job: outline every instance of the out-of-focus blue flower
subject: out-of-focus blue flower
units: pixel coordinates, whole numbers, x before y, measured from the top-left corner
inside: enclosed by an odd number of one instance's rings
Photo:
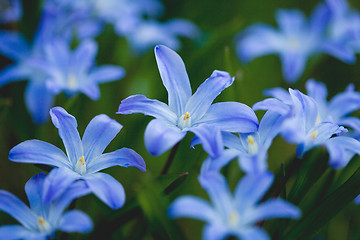
[[[26,87],[25,94],[25,104],[35,123],[44,123],[48,118],[48,112],[53,104],[54,98],[54,94],[49,91],[46,86],[46,82],[47,76],[43,72],[36,68],[31,63],[30,59],[39,57],[43,55],[43,47],[45,42],[43,39],[35,37],[33,43],[31,44],[19,33],[16,32],[0,31],[0,50],[1,54],[14,61],[14,64],[9,65],[0,72],[0,87],[8,83],[16,81],[25,80],[29,81]]]
[[[0,3],[0,24],[1,24],[18,21],[22,16],[23,12],[22,11],[22,7],[21,0],[1,0]]]
[[[77,210],[70,210],[64,213],[67,206],[75,199],[90,193],[84,182],[76,182],[67,188],[64,193],[54,198],[53,194],[50,202],[44,201],[45,195],[48,195],[48,186],[52,174],[56,174],[54,169],[47,177],[43,172],[32,177],[25,185],[25,191],[30,204],[30,208],[14,195],[4,190],[0,190],[0,210],[6,212],[18,221],[22,225],[6,225],[0,226],[0,238],[5,240],[8,239],[41,239],[43,240],[54,237],[55,231],[73,232],[86,233],[92,230],[93,226],[91,219],[84,212]]]
[[[195,25],[189,21],[182,19],[173,19],[166,22],[148,21],[143,21],[136,26],[137,27],[132,29],[133,31],[128,33],[126,37],[129,43],[133,49],[136,53],[142,53],[153,47],[158,44],[162,44],[167,46],[174,50],[178,50],[181,44],[178,37],[185,37],[193,39],[198,37],[200,33],[199,29]]]
[[[327,51],[333,55],[344,61],[348,63],[354,63],[356,60],[355,52],[360,52],[360,13],[356,10],[350,8],[346,0],[326,0],[326,4],[330,10],[331,15],[330,20],[328,26],[327,37],[325,45]]]
[[[347,132],[345,128],[332,121],[330,116],[323,119],[318,110],[318,104],[313,98],[306,95],[297,90],[289,89],[289,94],[278,88],[274,88],[267,92],[277,98],[270,98],[255,104],[253,108],[257,110],[268,110],[275,111],[285,116],[285,119],[281,127],[281,134],[290,143],[298,144],[296,155],[301,158],[305,152],[316,146],[323,145],[327,147],[330,156],[329,165],[334,168],[339,168],[344,167],[355,154],[360,154],[360,142],[351,137],[339,136]],[[346,100],[341,103],[346,105]],[[319,91],[317,94],[324,94]]]
[[[241,133],[237,136],[228,132],[222,132],[223,141],[225,146],[228,148],[218,157],[214,159],[209,157],[205,160],[202,166],[202,171],[212,171],[219,172],[221,168],[234,158],[238,156],[239,165],[243,171],[249,174],[258,174],[267,170],[267,152],[273,140],[279,133],[281,129],[281,125],[283,120],[283,116],[275,112],[267,111],[260,122],[258,131],[253,133],[247,134]],[[192,141],[192,145],[198,144],[199,139],[195,137]]]
[[[117,134],[121,130],[122,126],[114,120],[103,114],[95,117],[91,120],[85,131],[82,140],[77,130],[77,122],[75,118],[60,107],[56,107],[51,109],[50,113],[53,123],[59,130],[59,134],[63,141],[66,150],[66,154],[60,149],[51,144],[38,140],[29,140],[21,143],[10,150],[9,157],[10,160],[16,162],[44,164],[59,167],[58,174],[52,178],[52,189],[60,194],[71,184],[76,180],[80,179],[84,180],[93,193],[106,204],[112,208],[119,208],[125,203],[125,193],[121,184],[111,176],[107,174],[99,172],[100,170],[119,165],[125,167],[133,166],[145,172],[145,163],[141,156],[131,149],[125,148],[120,149],[113,152],[102,154],[106,147]]]
[[[211,203],[199,198],[192,196],[183,196],[175,200],[170,206],[168,210],[168,215],[173,218],[185,217],[198,219],[207,222],[203,230],[202,239],[213,240],[225,239],[230,236],[235,236],[240,239],[247,239],[245,240],[255,239],[259,240],[266,239],[270,239],[266,232],[255,224],[258,222],[273,218],[299,218],[301,214],[300,210],[295,206],[281,199],[271,199],[259,204],[259,202],[273,182],[273,176],[269,171],[259,175],[247,175],[242,178],[237,185],[232,195],[224,177],[219,174],[212,173],[205,176],[200,176],[199,181],[210,197]]]
[[[327,103],[327,89],[324,83],[318,82],[312,79],[309,79],[306,84],[306,88],[308,95],[316,101],[318,109],[319,115],[319,121],[330,121],[340,125],[348,126],[352,128],[356,131],[360,133],[360,120],[359,118],[348,116],[353,112],[360,109],[360,93],[354,90],[354,85],[350,84],[345,91],[340,93],[335,96]]]
[[[358,195],[355,199],[355,201],[354,199],[355,204],[360,204],[360,195]]]
[[[148,151],[154,155],[160,155],[173,146],[185,136],[188,131],[193,132],[200,140],[205,150],[212,156],[217,156],[223,151],[223,144],[220,131],[240,132],[244,133],[255,132],[258,127],[258,121],[255,114],[251,108],[243,104],[235,102],[223,102],[212,104],[213,100],[226,88],[231,85],[234,79],[226,72],[215,70],[209,78],[203,83],[199,87],[193,95],[185,66],[180,56],[175,52],[164,46],[160,45],[155,47],[155,54],[162,81],[168,92],[168,105],[157,100],[149,99],[142,95],[133,95],[123,100],[120,105],[118,113],[123,114],[141,113],[152,116],[156,118],[149,123],[145,131],[145,145]]]
[[[100,96],[100,90],[97,84],[112,81],[122,78],[126,71],[121,67],[110,65],[106,65],[98,67],[95,66],[95,59],[97,51],[97,44],[91,40],[85,40],[73,51],[71,51],[66,41],[49,41],[45,47],[45,53],[43,58],[35,59],[32,60],[32,64],[48,75],[46,84],[48,89],[54,94],[64,92],[70,96],[80,92],[84,93],[93,100],[97,100]]]
[[[274,29],[273,27],[265,24],[256,24],[248,28],[241,33],[237,45],[237,52],[241,61],[248,62],[257,57],[270,54],[278,54],[282,63],[283,76],[287,82],[292,83],[296,81],[302,74],[306,65],[307,59],[315,54],[319,53],[322,49],[322,44],[324,41],[324,35],[325,27],[329,17],[329,10],[322,4],[316,7],[308,22],[302,12],[298,10],[278,10],[276,17],[279,26],[279,30]]]

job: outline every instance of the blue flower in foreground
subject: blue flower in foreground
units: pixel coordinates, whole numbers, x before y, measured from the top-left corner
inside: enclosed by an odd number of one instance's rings
[[[95,117],[91,120],[85,131],[82,140],[77,130],[77,122],[75,118],[60,107],[56,107],[51,109],[50,113],[53,123],[58,129],[66,150],[66,154],[60,149],[51,144],[38,140],[29,140],[19,144],[9,151],[9,160],[16,162],[44,164],[54,166],[59,168],[58,174],[54,177],[52,186],[57,192],[61,193],[71,184],[76,180],[83,179],[96,196],[113,209],[119,208],[125,203],[125,193],[123,187],[119,182],[109,175],[98,171],[117,165],[125,167],[133,166],[145,172],[145,163],[141,156],[131,149],[125,148],[120,149],[113,152],[102,154],[106,147],[117,134],[121,130],[122,126],[114,120],[103,114]]]
[[[1,24],[18,21],[22,16],[22,5],[20,0],[1,0],[0,13],[0,24]]]
[[[338,135],[342,135],[347,132],[347,129],[328,119],[321,119],[321,118],[317,103],[314,99],[304,94],[297,90],[289,89],[289,94],[279,89],[273,89],[270,91],[278,97],[276,98],[270,98],[255,104],[252,108],[259,110],[259,109],[275,111],[285,116],[285,119],[281,127],[281,134],[288,142],[298,144],[296,153],[298,157],[302,157],[305,152],[316,146],[323,145],[327,147],[330,156],[329,165],[334,168],[339,168],[344,167],[355,154],[360,154],[360,142],[352,138],[344,136],[335,136]]]
[[[47,84],[48,89],[55,94],[57,94],[63,91],[70,96],[79,92],[82,92],[92,99],[97,100],[100,96],[100,90],[97,84],[112,81],[122,78],[124,76],[125,72],[123,68],[111,65],[95,67],[95,59],[97,51],[97,44],[93,41],[89,40],[85,40],[72,52],[69,47],[68,43],[60,40],[61,41],[50,41],[45,47],[45,54],[43,58],[35,59],[33,60],[33,64],[48,75]]]
[[[154,155],[160,155],[180,141],[186,134],[189,131],[193,132],[200,140],[204,149],[212,156],[217,156],[223,151],[223,145],[220,131],[226,131],[247,133],[256,131],[258,127],[258,121],[256,116],[251,108],[243,104],[235,102],[223,102],[212,104],[213,100],[226,88],[231,85],[234,79],[226,72],[215,70],[210,77],[203,83],[199,87],[196,92],[192,95],[189,79],[183,62],[179,55],[165,46],[160,45],[155,47],[155,54],[162,81],[168,92],[169,106],[157,100],[149,99],[142,95],[136,95],[128,97],[121,102],[118,113],[123,114],[141,113],[152,116],[156,118],[149,123],[145,131],[145,145],[148,151]]]
[[[199,198],[192,196],[183,196],[175,200],[170,206],[168,210],[168,215],[173,218],[185,217],[199,219],[207,223],[203,230],[202,239],[211,240],[216,240],[225,239],[230,236],[235,236],[243,240],[251,240],[255,239],[259,240],[266,239],[270,239],[266,232],[255,224],[258,222],[273,218],[299,218],[301,214],[300,210],[295,206],[281,199],[271,199],[259,204],[259,202],[273,182],[273,176],[269,171],[259,175],[247,175],[242,178],[237,185],[232,195],[224,177],[219,174],[209,174],[201,176],[199,179],[202,186],[207,192],[210,198],[211,203]]]
[[[355,52],[360,52],[360,14],[356,9],[351,9],[346,0],[326,0],[326,3],[330,11],[331,15],[330,20],[328,26],[328,34],[325,45],[327,49],[331,54],[348,63],[354,63],[356,60]]]
[[[275,112],[267,111],[260,122],[258,131],[253,133],[247,134],[238,133],[240,134],[238,136],[227,132],[222,132],[224,146],[228,148],[218,157],[213,159],[212,157],[207,158],[203,164],[202,169],[206,169],[206,171],[215,171],[217,172],[230,161],[236,157],[238,157],[239,165],[243,171],[244,171],[248,174],[258,174],[267,170],[267,152],[273,140],[280,132],[283,119],[282,115]],[[198,144],[198,139],[194,138],[192,141],[192,145]]]
[[[302,12],[298,10],[278,10],[276,17],[280,30],[276,30],[271,26],[264,24],[257,24],[249,27],[240,34],[237,44],[237,52],[241,61],[248,62],[257,57],[270,54],[278,54],[282,63],[283,76],[287,82],[292,83],[296,81],[302,74],[305,68],[306,64],[308,58],[320,52],[322,47],[322,43],[324,40],[324,33],[326,24],[329,17],[329,12],[327,8],[322,5],[318,5],[315,9],[308,22]]]
[[[25,191],[30,204],[30,208],[14,195],[4,190],[0,190],[0,210],[6,212],[18,221],[22,225],[6,225],[0,226],[0,237],[2,240],[13,239],[40,239],[44,240],[53,238],[56,230],[67,232],[73,232],[86,233],[92,230],[93,226],[91,219],[84,213],[78,210],[70,210],[64,213],[67,206],[75,199],[90,193],[83,182],[77,182],[71,185],[63,194],[51,199],[51,202],[44,202],[44,195],[47,195],[47,186],[53,173],[51,172],[47,177],[45,173],[40,173],[32,177],[25,185]]]

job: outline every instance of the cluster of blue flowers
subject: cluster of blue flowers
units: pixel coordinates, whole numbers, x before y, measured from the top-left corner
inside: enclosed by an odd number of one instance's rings
[[[308,21],[300,10],[278,10],[276,14],[276,20],[279,26],[279,30],[274,29],[273,27],[265,24],[256,24],[247,28],[238,36],[237,45],[237,52],[240,59],[244,63],[248,62],[257,57],[270,54],[278,54],[282,63],[282,70],[284,79],[289,83],[293,83],[299,79],[304,72],[308,58],[322,53],[326,53],[347,63],[353,63],[357,60],[355,55],[360,51],[360,12],[351,8],[345,0],[326,0],[316,6]]]
[[[132,46],[135,53],[142,53],[160,43],[176,48],[180,48],[180,43],[177,37],[182,36],[195,39],[199,34],[198,28],[189,21],[182,19],[174,19],[164,23],[158,22],[155,17],[162,12],[162,4],[156,0],[138,0],[134,1],[126,0],[99,0],[89,1],[47,0],[43,2],[41,18],[34,38],[29,42],[20,32],[0,30],[0,53],[15,62],[0,72],[0,86],[16,81],[23,80],[29,81],[25,91],[25,101],[28,111],[32,115],[34,122],[40,124],[46,122],[48,118],[48,112],[53,105],[55,96],[63,91],[69,97],[79,93],[83,93],[93,100],[97,100],[100,96],[99,84],[124,78],[125,71],[122,67],[110,65],[96,66],[95,58],[97,54],[98,46],[94,39],[99,35],[106,24],[114,25],[116,34],[127,39]],[[14,21],[20,19],[21,7],[20,1],[8,1],[9,6],[2,15],[5,21]],[[74,49],[71,48],[73,42],[78,42],[78,46]]]
[[[29,201],[30,208],[14,195],[4,190],[0,190],[0,210],[9,214],[21,224],[0,226],[0,239],[53,239],[56,231],[86,233],[93,229],[92,221],[86,213],[68,206],[79,198],[92,193],[111,209],[120,209],[125,203],[125,189],[113,176],[99,171],[115,166],[134,167],[145,173],[146,167],[144,159],[135,151],[125,147],[109,153],[103,152],[124,126],[104,114],[95,116],[87,126],[81,139],[77,126],[77,119],[61,107],[52,107],[56,95],[63,92],[69,97],[82,92],[94,101],[100,98],[100,90],[98,84],[119,79],[125,75],[125,70],[119,66],[109,65],[96,66],[95,60],[98,46],[94,38],[100,34],[105,24],[113,25],[115,33],[126,38],[136,53],[140,53],[156,44],[154,52],[161,79],[168,93],[168,104],[140,95],[132,95],[121,101],[117,114],[127,114],[140,113],[154,117],[147,126],[144,135],[145,147],[150,154],[158,156],[173,148],[190,132],[195,135],[188,148],[200,145],[208,155],[202,164],[198,178],[199,184],[208,194],[210,202],[195,196],[185,195],[174,200],[166,211],[170,218],[193,218],[206,222],[203,232],[203,239],[219,240],[234,236],[240,239],[269,239],[267,232],[261,228],[261,222],[274,218],[300,219],[302,213],[298,207],[276,195],[272,197],[265,196],[274,181],[274,175],[268,168],[268,152],[275,137],[280,136],[288,143],[297,145],[295,156],[301,162],[306,152],[319,146],[325,147],[329,155],[328,166],[334,169],[343,169],[356,154],[360,155],[360,119],[350,114],[360,109],[360,94],[352,84],[328,101],[326,85],[311,79],[306,82],[307,95],[296,89],[273,88],[265,91],[265,95],[270,97],[250,106],[234,101],[212,103],[221,92],[232,85],[235,78],[225,71],[215,70],[193,93],[184,62],[174,50],[180,46],[177,36],[196,37],[199,33],[197,27],[186,20],[176,19],[161,23],[155,20],[164,9],[158,0],[78,0],[44,0],[40,23],[33,41],[29,43],[19,32],[0,31],[0,52],[15,62],[0,72],[0,86],[13,81],[28,79],[25,95],[26,105],[36,123],[44,123],[49,115],[63,142],[65,152],[52,144],[34,139],[22,142],[11,149],[8,157],[12,162],[48,165],[52,168],[48,174],[40,173],[32,177],[25,185],[25,191]],[[360,14],[349,7],[344,0],[329,0],[317,6],[308,23],[302,13],[296,10],[279,10],[277,18],[281,31],[276,31],[271,27],[264,25],[251,26],[241,34],[237,48],[240,59],[247,61],[264,54],[279,53],[283,64],[284,79],[292,83],[302,75],[307,58],[314,54],[325,52],[348,63],[355,62],[355,54],[360,48]],[[237,159],[239,167],[244,174],[232,192],[222,171],[233,159]],[[1,15],[0,24],[19,20],[22,11],[20,1],[9,1],[8,7]],[[260,121],[254,111],[266,111]],[[75,49],[70,48],[74,42],[79,42]],[[355,201],[360,203],[360,195]]]

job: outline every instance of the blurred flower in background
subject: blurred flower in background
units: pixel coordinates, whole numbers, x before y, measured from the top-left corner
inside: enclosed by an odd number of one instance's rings
[[[14,22],[19,21],[22,16],[23,12],[22,11],[22,7],[21,0],[1,0],[0,3],[0,24],[2,24]]]

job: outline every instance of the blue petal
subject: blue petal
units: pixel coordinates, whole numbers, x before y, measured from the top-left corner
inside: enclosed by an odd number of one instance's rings
[[[144,172],[146,171],[146,165],[142,157],[137,153],[133,150],[128,148],[123,148],[117,150],[113,152],[107,153],[102,155],[98,158],[90,163],[87,167],[87,172],[90,173],[97,172],[104,169],[114,166],[131,167],[135,167]]]
[[[103,65],[99,67],[98,67],[90,72],[89,77],[93,82],[99,83],[103,83],[117,80],[123,78],[125,75],[125,70],[122,68],[117,66],[109,65]]]
[[[215,211],[219,212],[220,215],[225,216],[229,216],[233,209],[233,200],[232,195],[228,186],[225,178],[220,174],[212,171],[205,174],[200,175],[198,179],[203,189],[206,190],[212,202],[215,207]]]
[[[264,195],[271,185],[273,181],[274,177],[272,173],[268,172],[265,172],[261,174],[251,175],[246,175],[242,178],[240,180],[235,189],[235,201],[239,210],[239,212],[253,206],[260,201],[260,200]]]
[[[72,210],[67,212],[62,216],[62,217],[59,224],[58,229],[65,232],[72,232],[85,233],[89,232],[93,229],[93,225],[92,221],[88,215],[81,211],[77,210]]]
[[[333,168],[338,169],[345,167],[347,164],[355,154],[360,154],[360,142],[352,138],[344,136],[340,136],[338,137],[334,137],[328,140],[325,144],[326,147],[329,153],[329,166]]]
[[[105,149],[119,132],[123,126],[116,121],[110,118],[106,114],[102,114],[93,118],[90,122],[86,128],[82,139],[82,143],[84,151],[86,164],[90,164],[93,160],[101,155]]]
[[[162,45],[157,45],[154,50],[159,70],[163,83],[166,88],[168,92],[168,99],[170,109],[178,115],[176,116],[181,116],[184,112],[185,105],[192,93],[191,88],[185,66],[180,56],[175,52],[169,48]]]
[[[123,206],[125,202],[125,192],[123,186],[115,179],[111,176],[107,174],[98,172],[98,173],[89,174],[84,177],[87,184],[91,190],[95,195],[112,209],[117,209]]]
[[[231,149],[225,149],[221,155],[219,157],[215,158],[208,157],[203,163],[201,167],[201,171],[200,175],[206,175],[212,172],[219,173],[222,167],[223,167],[229,163],[232,160],[239,155],[239,152],[237,150]]]
[[[203,124],[198,126],[189,128],[189,131],[193,132],[199,139],[205,151],[212,157],[218,157],[223,151],[224,146],[221,134],[221,131],[217,128],[213,126],[205,124]]]
[[[267,169],[268,168],[267,161],[267,152],[265,149],[261,149],[256,155],[240,154],[240,155],[238,159],[240,168],[247,174],[259,174],[264,173]]]
[[[74,166],[77,162],[83,155],[83,148],[82,144],[77,128],[77,123],[76,118],[66,112],[63,108],[59,107],[55,107],[50,110],[51,119],[55,127],[59,129],[59,134],[63,141],[68,157]]]
[[[360,132],[360,119],[356,117],[345,117],[347,118],[343,118],[337,123],[340,125],[342,125],[350,127],[355,131],[358,132]]]
[[[327,94],[327,89],[324,83],[315,81],[314,79],[311,79],[306,82],[306,88],[308,96],[312,97],[316,102],[321,103],[326,103]]]
[[[292,34],[295,32],[299,32],[304,27],[306,20],[306,18],[304,14],[299,10],[289,10],[281,9],[276,12],[276,19],[280,29],[283,32],[287,35],[288,34]]]
[[[360,109],[360,93],[350,90],[348,90],[338,94],[330,100],[328,107],[328,111],[332,114],[331,115],[337,118],[340,118],[349,114],[359,109]]]
[[[44,46],[45,54],[46,58],[45,59],[50,65],[54,65],[56,68],[61,69],[68,69],[69,65],[69,61],[71,58],[71,51],[69,47],[69,44],[63,39],[58,39],[51,41],[47,41],[45,45]]]
[[[277,112],[267,111],[263,117],[260,122],[258,133],[260,137],[262,146],[266,151],[270,146],[273,140],[279,133],[281,129],[282,124],[284,120],[284,118],[279,114]]]
[[[173,34],[176,35],[185,37],[190,38],[195,38],[199,36],[200,35],[200,31],[198,27],[191,22],[187,20],[183,19],[172,19],[166,22],[166,28],[168,32]]]
[[[194,94],[189,99],[185,107],[185,111],[190,113],[191,118],[193,123],[195,123],[201,119],[203,115],[207,112],[214,99],[226,88],[230,86],[233,82],[235,78],[231,78],[230,74],[226,72],[222,71],[215,70],[210,77],[203,82],[198,88]],[[183,114],[186,112],[181,112]]]
[[[288,114],[290,110],[290,106],[279,100],[274,98],[269,98],[264,100],[263,100],[254,104],[252,108],[256,111],[259,110],[270,110],[278,113],[282,115],[284,115]]]
[[[177,198],[169,207],[167,211],[168,216],[172,218],[177,218],[181,217],[192,218],[202,220],[206,222],[210,222],[215,221],[218,217],[210,204],[204,200],[203,199],[191,196],[184,196]]]
[[[354,203],[356,204],[360,204],[360,195],[359,195],[355,198]]]
[[[34,122],[38,124],[43,124],[48,120],[50,108],[53,106],[54,98],[55,97],[47,88],[45,82],[37,81],[30,81],[27,86],[25,92],[25,101],[27,108],[30,113],[32,117]]]
[[[292,204],[281,199],[272,199],[263,203],[255,208],[250,212],[246,221],[250,224],[253,224],[260,221],[267,220],[273,218],[292,218],[296,219],[300,218],[301,214],[301,212],[298,207],[297,207]]]
[[[310,27],[313,35],[318,36],[322,36],[328,25],[331,18],[331,15],[330,10],[326,5],[326,4],[321,3],[316,6],[315,7],[310,17],[309,22]]]
[[[285,53],[281,55],[281,56],[283,75],[285,79],[288,83],[293,83],[297,81],[304,71],[306,65],[307,57],[302,53]]]
[[[279,87],[274,87],[276,88],[272,88],[264,90],[263,93],[266,96],[271,96],[278,99],[283,102],[287,104],[292,104],[292,100],[290,95],[289,92],[284,89]]]
[[[64,167],[71,168],[71,164],[66,156],[62,150],[49,143],[38,140],[27,140],[27,141],[20,143],[10,150],[9,155],[9,160],[16,162],[29,163],[33,163],[49,165],[57,167]]]
[[[322,51],[336,58],[341,60],[346,63],[350,64],[355,63],[356,60],[356,56],[354,51],[350,46],[333,42],[324,42],[322,45]]]
[[[177,120],[177,115],[169,109],[167,105],[157,100],[149,99],[142,95],[133,95],[121,101],[121,103],[119,106],[118,114],[124,114],[141,113],[155,117],[166,121],[172,124],[176,124]]]
[[[14,218],[25,227],[29,229],[36,229],[37,227],[37,217],[35,213],[18,198],[14,195],[6,191],[2,190],[0,190],[0,210],[3,211],[7,213]]]
[[[257,57],[261,56],[275,53],[279,51],[279,47],[278,47],[281,42],[280,35],[270,26],[263,24],[257,24],[248,28],[244,31],[238,36],[238,41],[236,49],[238,56],[242,62],[246,63]]]
[[[244,104],[236,102],[222,102],[211,105],[207,112],[196,124],[206,123],[206,124],[215,126],[223,131],[238,132],[244,133],[248,133],[257,131],[258,127],[258,120],[254,112],[251,108]]]
[[[202,239],[205,240],[213,240],[226,239],[226,237],[231,235],[234,232],[229,229],[229,228],[219,224],[215,222],[216,223],[206,225],[203,230],[202,235]]]
[[[82,176],[75,172],[71,169],[65,168],[56,168],[52,170],[51,170],[46,179],[44,182],[43,188],[43,194],[42,198],[45,205],[49,203],[60,196],[66,191],[67,191],[70,185],[71,185],[77,180],[81,178],[81,177]]]
[[[33,231],[30,230],[25,227],[18,225],[2,225],[4,226],[0,226],[0,239],[5,240],[27,239],[34,239],[38,240],[42,239],[45,240],[46,238],[46,234]]]
[[[262,228],[253,226],[254,227],[239,230],[236,235],[237,235],[239,239],[244,240],[270,240],[270,239],[267,233]]]
[[[23,66],[18,64],[14,64],[6,67],[0,71],[0,87],[8,83],[22,80],[26,80],[30,73],[29,69]]]
[[[25,185],[25,191],[29,201],[30,207],[33,211],[35,211],[38,215],[43,216],[46,214],[43,205],[42,197],[43,193],[43,189],[44,181],[46,177],[46,173],[40,173],[33,176],[30,180],[29,179]]]
[[[82,181],[77,181],[71,184],[64,192],[64,194],[59,195],[59,197],[53,200],[52,205],[51,203],[48,211],[48,215],[49,223],[56,225],[57,225],[60,219],[63,212],[66,208],[73,200],[91,193],[90,189],[85,182],[85,181],[80,180]]]
[[[238,150],[239,152],[246,153],[247,151],[243,145],[239,137],[231,133],[226,132],[222,132],[222,136],[224,144],[226,147]]]
[[[81,42],[81,43],[74,51],[71,60],[73,64],[74,65],[69,67],[76,67],[75,71],[80,72],[85,72],[95,63],[95,59],[97,52],[98,47],[96,42],[92,40],[85,40]]]
[[[13,60],[18,60],[22,59],[26,57],[30,54],[30,49],[26,40],[20,33],[7,31],[0,31],[0,52],[4,55],[8,57]]]
[[[98,100],[100,96],[100,90],[99,86],[95,83],[90,83],[90,82],[85,85],[81,85],[80,87],[80,91],[86,95],[91,99],[94,100]],[[74,95],[74,92],[70,92],[70,97],[73,93]]]
[[[146,149],[153,155],[156,156],[160,155],[172,147],[178,142],[186,135],[187,131],[182,131],[178,128],[174,126],[169,125],[165,122],[159,119],[155,119],[150,122],[146,128],[144,137]]]

